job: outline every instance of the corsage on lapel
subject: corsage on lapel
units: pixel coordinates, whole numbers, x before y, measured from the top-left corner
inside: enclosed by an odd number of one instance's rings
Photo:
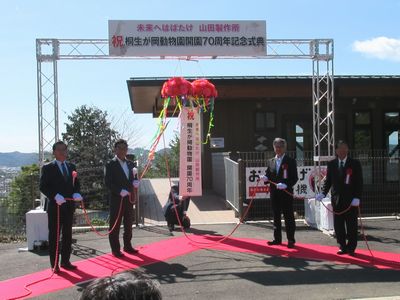
[[[282,164],[283,174],[283,178],[286,179],[288,178],[288,164],[284,163],[286,164]]]
[[[351,176],[352,176],[352,172],[353,172],[351,168],[348,168],[346,171],[345,185],[346,183],[347,185],[350,184]]]

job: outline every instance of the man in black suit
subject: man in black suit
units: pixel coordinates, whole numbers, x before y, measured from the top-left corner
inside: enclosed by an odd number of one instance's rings
[[[329,162],[327,166],[327,175],[322,187],[322,193],[316,195],[316,200],[321,201],[331,190],[331,202],[334,212],[334,227],[336,238],[340,248],[337,254],[342,255],[347,253],[353,257],[357,246],[358,208],[362,192],[363,184],[362,169],[359,161],[348,156],[349,149],[347,143],[343,141],[339,141],[336,146],[336,152],[337,158]],[[340,215],[336,214],[350,208],[348,211]]]
[[[270,181],[277,184],[270,184],[270,191],[274,222],[274,240],[268,241],[268,245],[279,245],[282,243],[281,222],[281,214],[283,213],[285,222],[286,234],[288,241],[287,248],[294,248],[295,244],[295,227],[296,229],[293,207],[293,196],[285,192],[286,191],[293,194],[293,187],[298,180],[297,167],[296,161],[285,154],[286,150],[286,141],[281,138],[276,138],[273,142],[274,153],[276,154],[274,158],[268,160],[267,165],[266,175],[262,175],[260,179],[266,183]]]
[[[47,198],[47,206],[49,237],[49,253],[51,266],[56,273],[60,272],[58,267],[59,258],[56,254],[57,242],[57,236],[62,232],[62,239],[61,244],[58,248],[58,252],[61,252],[61,267],[70,270],[76,269],[76,266],[71,264],[70,261],[72,238],[72,230],[73,216],[75,205],[73,201],[68,201],[64,198],[69,198],[78,201],[83,200],[79,192],[80,188],[79,181],[75,175],[77,174],[75,165],[66,161],[67,155],[67,146],[63,141],[58,141],[53,146],[53,153],[55,160],[43,166],[40,181],[40,190]],[[59,219],[59,232],[57,232],[58,222]]]
[[[133,218],[134,212],[133,208],[134,198],[136,194],[133,190],[139,188],[139,181],[137,178],[137,170],[134,164],[131,160],[126,159],[128,149],[128,145],[126,141],[120,138],[114,145],[115,157],[107,163],[105,171],[105,184],[109,190],[110,202],[110,230],[114,228],[109,235],[109,240],[112,252],[115,257],[120,257],[124,256],[120,249],[119,235],[120,225],[123,217],[124,232],[123,235],[124,251],[131,254],[139,252],[131,246]]]

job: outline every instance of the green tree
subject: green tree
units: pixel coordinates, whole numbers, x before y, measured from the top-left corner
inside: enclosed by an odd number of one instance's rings
[[[83,105],[75,110],[68,118],[70,123],[66,124],[66,132],[62,134],[64,140],[68,145],[69,155],[68,153],[69,160],[76,164],[79,178],[81,185],[81,193],[85,199],[85,203],[92,208],[104,208],[106,204],[105,189],[103,180],[104,176],[104,167],[106,163],[113,155],[113,144],[119,136],[118,132],[112,129],[106,113],[95,107],[90,107]]]
[[[171,177],[179,177],[179,159],[180,143],[179,136],[176,134],[169,144],[169,147],[161,150],[155,153],[153,161],[151,167],[148,172],[145,176],[151,178],[164,177],[168,177],[167,166],[168,161],[169,173]]]
[[[40,198],[39,185],[39,166],[35,164],[31,165],[23,166],[19,175],[14,178],[11,184],[11,191],[8,197],[8,206],[7,204],[9,214],[24,215],[24,214],[38,205],[34,200]]]

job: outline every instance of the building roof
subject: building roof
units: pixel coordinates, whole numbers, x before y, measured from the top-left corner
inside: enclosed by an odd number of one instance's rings
[[[136,113],[151,113],[156,114],[160,108],[162,103],[161,95],[160,94],[162,85],[170,77],[131,77],[127,82],[127,84],[130,100],[132,110]],[[305,75],[293,75],[289,76],[211,76],[206,78],[218,86],[219,97],[229,96],[233,85],[237,85],[238,80],[246,84],[252,83],[259,84],[261,80],[265,82],[274,81],[290,81],[295,80],[300,83],[311,80],[313,76]],[[387,80],[400,80],[400,75],[335,75],[334,78],[337,83],[350,81],[355,82],[372,80],[376,81]],[[184,77],[188,80],[193,80],[198,79],[198,77]]]

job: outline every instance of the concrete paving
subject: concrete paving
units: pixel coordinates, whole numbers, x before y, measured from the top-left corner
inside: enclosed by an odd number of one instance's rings
[[[140,188],[140,211],[143,211],[144,225],[166,225],[166,224],[162,209],[167,201],[170,189],[170,183],[168,179],[160,179],[146,179],[142,180]],[[234,214],[234,211],[227,207],[223,198],[215,194],[214,192],[205,190],[202,196],[192,197],[188,211],[192,224],[204,224],[227,223],[232,223],[237,221]],[[176,178],[172,178],[171,183],[176,184],[179,180]]]
[[[204,249],[186,255],[142,267],[141,269],[160,282],[163,299],[313,299],[350,299],[392,297],[387,299],[400,299],[400,271],[379,269],[351,264],[336,264],[331,261],[322,261],[265,255],[254,253],[243,253]],[[18,252],[18,248],[26,246],[21,244],[0,244],[0,281],[48,268],[49,261],[46,251],[32,252]],[[400,254],[400,220],[392,219],[366,220],[364,222],[367,239],[372,250],[396,253]],[[74,245],[75,253],[72,257],[73,261],[79,260],[109,252],[108,239],[99,237],[92,232],[73,234],[77,241]],[[135,228],[133,241],[136,246],[171,238],[166,226],[147,226],[143,228]],[[296,238],[298,243],[320,244],[336,246],[335,240],[331,237],[308,227],[301,222],[297,222]],[[242,224],[233,236],[262,239],[272,239],[272,225],[268,222]],[[226,235],[233,229],[234,224],[220,224],[216,225],[195,225],[190,231],[194,234],[203,234]],[[35,298],[37,299],[78,299],[85,284],[80,284],[70,288]],[[360,239],[358,249],[366,249],[365,243]],[[174,236],[182,236],[182,232],[176,231]]]

